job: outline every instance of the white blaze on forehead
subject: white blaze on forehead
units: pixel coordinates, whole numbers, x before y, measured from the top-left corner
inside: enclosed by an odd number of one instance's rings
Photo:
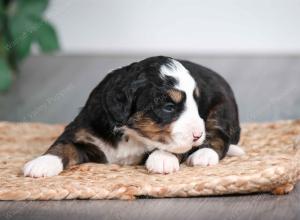
[[[186,96],[186,111],[191,111],[191,110],[195,111],[197,108],[193,95],[193,92],[196,86],[196,82],[190,74],[188,70],[179,62],[173,59],[170,59],[170,63],[167,64],[162,66],[161,67],[160,71],[163,77],[165,75],[173,77],[179,82],[175,86],[175,88],[184,92],[185,92]]]
[[[203,119],[199,116],[198,107],[195,100],[193,96],[194,89],[196,88],[196,83],[193,77],[191,76],[189,71],[179,62],[173,59],[169,59],[169,63],[161,66],[160,71],[163,79],[166,75],[175,78],[178,82],[175,86],[176,89],[183,91],[186,95],[185,108],[178,119],[173,123],[172,128],[172,133],[173,139],[175,143],[173,145],[177,147],[173,149],[169,148],[168,150],[172,152],[178,152],[180,151],[185,152],[187,151],[186,147],[198,146],[204,142],[205,136],[205,128]],[[193,142],[193,132],[202,133],[201,137],[197,142]]]
[[[170,59],[168,64],[164,65],[162,65],[160,69],[160,73],[161,73],[163,77],[165,75],[173,77],[178,81],[178,84],[174,87],[185,92],[187,96],[187,98],[192,97],[193,93],[194,90],[196,86],[196,82],[195,81],[192,77],[187,69],[179,62],[173,59]]]

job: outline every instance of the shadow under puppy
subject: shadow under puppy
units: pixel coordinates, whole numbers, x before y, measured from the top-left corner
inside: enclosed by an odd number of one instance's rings
[[[167,57],[159,56],[145,59],[113,71],[105,77],[91,93],[85,105],[78,115],[65,129],[61,135],[44,154],[25,164],[23,170],[25,176],[35,177],[54,176],[70,166],[87,162],[110,163],[125,165],[145,164],[149,171],[157,173],[171,173],[179,170],[179,163],[184,162],[191,166],[205,166],[217,164],[226,154],[239,155],[244,153],[242,149],[235,145],[239,142],[240,130],[237,105],[231,88],[221,76],[209,69],[189,61],[177,60]]]

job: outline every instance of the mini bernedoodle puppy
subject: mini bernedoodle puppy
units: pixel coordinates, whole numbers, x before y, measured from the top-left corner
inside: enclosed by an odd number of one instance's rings
[[[233,93],[229,85],[220,75],[209,69],[188,61],[178,60],[168,57],[159,56],[146,59],[115,70],[108,74],[91,93],[85,105],[75,119],[66,127],[64,131],[46,152],[41,156],[25,164],[23,171],[25,176],[36,177],[42,177],[58,175],[62,170],[74,165],[88,162],[109,163],[124,165],[133,165],[144,164],[150,172],[168,174],[179,170],[179,164],[184,162],[190,166],[204,166],[215,165],[226,155],[240,155],[244,154],[243,150],[235,144],[239,142],[240,132],[238,110]]]

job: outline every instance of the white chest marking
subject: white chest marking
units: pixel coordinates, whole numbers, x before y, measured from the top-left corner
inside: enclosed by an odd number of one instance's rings
[[[104,142],[104,141],[97,137],[87,132],[82,131],[80,137],[77,137],[77,140],[83,141],[83,142],[92,144],[98,147],[105,155],[108,162],[109,163],[111,163],[123,165],[135,165],[139,163],[142,159],[144,154],[147,150],[142,143],[139,142],[132,138],[129,138],[128,141],[122,140],[118,145],[116,148]]]
[[[108,160],[110,163],[114,163],[132,165],[138,164],[142,159],[144,154],[147,150],[142,144],[130,138],[128,141],[122,141],[119,143],[117,148],[114,153],[108,156]]]

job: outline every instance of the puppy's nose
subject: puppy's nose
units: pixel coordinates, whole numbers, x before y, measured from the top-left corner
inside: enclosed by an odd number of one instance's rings
[[[194,142],[198,140],[202,135],[202,132],[193,132],[193,140]]]

